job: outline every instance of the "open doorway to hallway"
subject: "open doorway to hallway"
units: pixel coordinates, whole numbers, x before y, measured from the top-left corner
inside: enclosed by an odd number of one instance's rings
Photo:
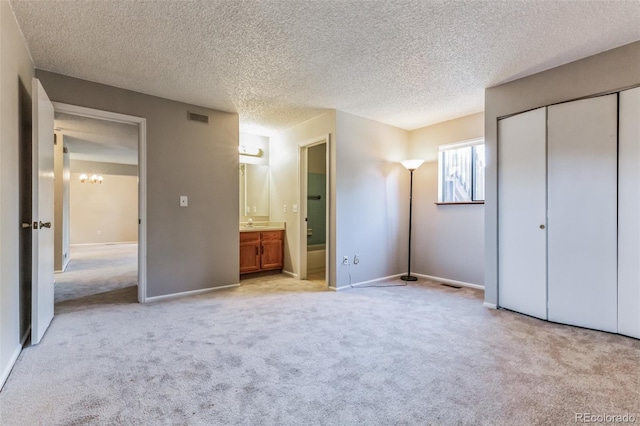
[[[55,128],[56,142],[54,156],[55,190],[55,295],[56,311],[82,306],[110,303],[135,303],[138,298],[138,277],[139,173],[138,162],[139,129],[137,124],[118,122],[55,110]]]

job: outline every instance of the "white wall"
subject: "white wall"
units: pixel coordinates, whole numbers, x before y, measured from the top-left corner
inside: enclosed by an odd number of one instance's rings
[[[299,223],[300,217],[298,213],[293,213],[292,204],[300,205],[299,192],[299,171],[298,166],[299,144],[310,140],[319,138],[330,134],[333,141],[336,135],[336,111],[331,111],[282,132],[270,138],[270,166],[271,180],[270,220],[286,223],[286,233],[284,270],[296,274],[300,274],[299,249],[300,240],[299,229]],[[335,178],[335,143],[332,143],[331,156],[330,175]],[[335,179],[332,179],[332,184],[328,191],[329,202],[335,206]],[[327,278],[331,286],[335,286],[335,262],[327,273]],[[331,224],[330,235],[335,235],[335,217],[330,217]],[[287,213],[283,212],[283,205],[287,205]],[[335,238],[330,245],[335,246]]]
[[[118,242],[134,242],[138,240],[138,176],[108,174],[102,175],[104,179],[102,184],[81,183],[79,179],[80,173],[72,173],[70,189],[70,234],[71,244],[84,244]],[[84,173],[91,174],[91,169]]]
[[[342,255],[348,255],[352,261],[355,254],[361,258],[360,265],[351,265],[352,284],[401,273],[406,257],[408,214],[408,193],[409,175],[398,162],[408,156],[409,132],[398,128],[339,111],[331,111],[270,138],[271,197],[271,221],[286,221],[285,270],[296,274],[300,273],[299,250],[299,214],[292,211],[292,204],[300,205],[298,157],[300,144],[331,134],[328,199],[330,206],[329,252],[335,254],[329,260],[331,269],[326,273],[330,287],[341,287],[349,284],[348,269],[341,263]],[[287,213],[282,212],[286,203]]]
[[[342,264],[342,257],[347,255],[352,263],[354,254],[359,256],[360,264],[350,266],[352,284],[405,272],[407,255],[409,174],[398,162],[408,157],[409,132],[405,130],[347,113],[338,110],[336,122],[336,240],[335,261],[337,265],[337,287],[349,285],[349,268]]]
[[[414,173],[414,212],[412,246],[413,271],[417,273],[480,285],[484,284],[484,204],[448,205],[436,205],[438,198],[438,146],[444,144],[482,137],[484,136],[484,113],[479,113],[414,130],[410,134],[410,157],[424,159],[425,163]]]
[[[33,64],[8,2],[0,0],[0,251],[1,255],[0,262],[0,387],[2,386],[20,350],[21,328],[21,309],[25,307],[21,296],[19,262],[19,226],[20,222],[19,211],[19,146],[21,142],[21,132],[30,132],[29,128],[21,128],[21,104],[27,113],[31,107],[31,81],[34,74]]]

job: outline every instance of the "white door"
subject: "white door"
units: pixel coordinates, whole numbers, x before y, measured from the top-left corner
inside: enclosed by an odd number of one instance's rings
[[[32,111],[33,179],[32,222],[37,224],[37,229],[33,229],[32,260],[32,344],[38,344],[45,333],[54,316],[54,234],[53,230],[54,204],[54,109],[39,80],[33,78],[32,89]]]
[[[618,333],[640,338],[640,88],[634,88],[620,93],[619,128],[619,139],[618,228]]]
[[[617,332],[617,98],[616,94],[570,102],[548,107],[548,319],[556,322],[612,332]]]
[[[543,319],[547,319],[546,211],[546,108],[538,109],[500,120],[498,124],[498,156],[499,256],[498,280],[499,284],[499,306],[508,309]]]

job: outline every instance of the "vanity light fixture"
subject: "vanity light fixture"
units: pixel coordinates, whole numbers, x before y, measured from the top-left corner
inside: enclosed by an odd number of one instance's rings
[[[420,159],[411,159],[407,160],[401,161],[401,163],[406,169],[410,171],[410,183],[409,206],[409,225],[408,248],[408,268],[407,275],[401,276],[401,280],[406,281],[417,281],[416,277],[411,275],[410,269],[411,267],[411,247],[412,215],[412,200],[413,178],[413,172],[423,164],[424,160]]]
[[[90,177],[87,176],[89,175],[82,173],[79,177],[80,182],[83,183],[87,182],[89,183],[96,184],[101,184],[103,181],[103,177],[99,175],[94,174]]]
[[[262,157],[262,151],[260,148],[242,145],[238,147],[238,152],[242,155],[258,157]]]

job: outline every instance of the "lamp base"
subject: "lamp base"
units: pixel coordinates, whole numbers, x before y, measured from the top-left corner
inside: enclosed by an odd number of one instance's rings
[[[409,275],[404,275],[399,278],[404,281],[417,281],[417,277]]]

